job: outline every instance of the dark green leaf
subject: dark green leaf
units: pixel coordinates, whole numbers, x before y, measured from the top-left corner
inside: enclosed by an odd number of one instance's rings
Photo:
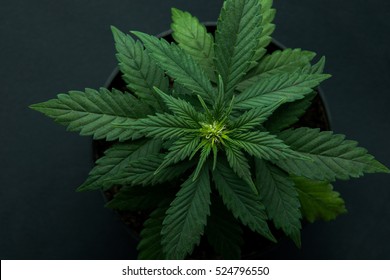
[[[154,108],[160,111],[164,109],[164,107],[159,98],[153,90],[154,85],[163,91],[168,91],[168,79],[163,72],[149,56],[149,54],[145,51],[143,46],[139,41],[135,41],[132,37],[123,33],[116,28],[112,26],[112,32],[115,40],[115,44],[117,52],[116,56],[119,62],[119,69],[123,74],[123,78],[126,83],[128,88],[136,94],[141,99]]]
[[[255,60],[254,56],[259,43],[256,39],[260,37],[262,29],[261,24],[260,4],[259,1],[247,0],[226,0],[223,5],[220,16],[217,23],[216,40],[215,48],[216,66],[218,73],[222,76],[224,83],[227,96],[231,96],[235,88]]]
[[[301,244],[300,231],[301,227],[300,218],[301,220],[300,204],[297,191],[294,187],[294,183],[287,174],[271,164],[263,160],[256,160],[256,184],[258,188],[261,199],[265,206],[269,218],[272,219],[277,229],[283,229],[287,236],[291,237],[291,238],[299,248]]]
[[[136,119],[150,113],[150,109],[146,105],[130,94],[126,93],[124,94],[114,89],[112,92],[106,89],[102,88],[98,91],[91,89],[86,89],[85,92],[77,91],[70,91],[69,94],[59,94],[56,99],[52,99],[45,102],[32,105],[29,107],[45,114],[59,124],[67,126],[69,131],[76,131],[83,135],[91,135],[96,139],[104,139],[111,141],[118,139],[122,141],[132,138],[140,138],[139,134],[130,128],[119,127],[115,124],[121,123],[126,121],[130,123]]]
[[[253,193],[253,192],[242,179],[240,179],[228,165],[228,164],[221,159],[219,159],[216,168],[213,172],[213,177],[216,187],[222,198],[224,203],[234,216],[235,218],[240,220],[243,224],[248,226],[252,230],[275,242],[276,241],[269,229],[267,222],[267,217],[264,206],[261,202],[258,196]]]
[[[334,181],[336,178],[345,180],[351,177],[358,177],[363,175],[363,173],[372,173],[381,172],[390,173],[389,169],[374,159],[372,155],[368,154],[366,149],[357,146],[357,141],[345,140],[345,136],[328,131],[320,132],[320,129],[301,128],[281,132],[278,136],[281,139],[294,150],[312,159],[309,161],[303,161],[295,159],[286,159],[276,161],[277,165],[289,173],[294,175],[306,177],[315,180],[319,180]]]
[[[166,213],[167,215],[163,223],[163,228],[161,232],[164,251],[168,259],[183,259],[193,251],[194,246],[199,244],[201,236],[203,235],[205,225],[207,221],[207,217],[210,213],[210,195],[211,191],[208,166],[206,164],[201,171],[197,179],[193,181],[193,175],[183,184],[175,199],[174,199]]]

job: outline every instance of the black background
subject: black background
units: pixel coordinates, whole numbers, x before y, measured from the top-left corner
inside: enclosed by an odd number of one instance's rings
[[[110,31],[110,24],[124,31],[135,30],[157,34],[169,28],[171,6],[189,11],[204,21],[216,21],[222,1],[213,0],[173,1],[147,0],[140,1],[98,0],[90,1],[68,0],[38,0],[34,1],[0,0],[0,234],[0,259],[125,259],[134,257],[134,244],[115,215],[103,207],[103,198],[99,192],[75,193],[75,188],[83,182],[92,166],[91,139],[69,132],[42,115],[26,108],[29,104],[44,101],[72,89],[96,88],[102,86],[116,64],[114,48]],[[276,0],[274,5],[278,11],[275,22],[278,26],[273,36],[289,47],[302,47],[327,57],[326,71],[334,76],[323,85],[334,130],[358,141],[386,165],[390,166],[389,132],[390,76],[389,34],[390,28],[390,2],[385,0],[287,0]],[[335,187],[345,198],[349,213],[330,223],[319,222],[305,228],[302,235],[303,247],[299,250],[289,241],[282,242],[279,247],[264,258],[345,259],[390,259],[390,188],[388,175],[376,174],[346,182],[336,182]]]

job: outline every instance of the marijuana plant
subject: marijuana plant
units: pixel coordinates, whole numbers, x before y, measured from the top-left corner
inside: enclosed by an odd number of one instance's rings
[[[143,211],[150,214],[140,234],[139,257],[146,259],[156,258],[181,259],[187,257],[200,242],[203,234],[218,255],[227,258],[239,258],[243,228],[248,228],[270,240],[276,241],[268,225],[271,221],[300,247],[301,222],[303,218],[311,222],[318,219],[330,220],[345,212],[344,202],[330,184],[337,179],[347,179],[369,173],[390,171],[354,142],[332,132],[303,127],[291,128],[308,108],[319,84],[331,76],[323,73],[325,58],[313,64],[315,53],[298,49],[285,49],[266,54],[274,27],[272,23],[275,13],[271,0],[226,0],[223,5],[214,38],[194,16],[177,9],[172,10],[174,44],[140,32],[132,32],[140,41],[112,27],[119,65],[129,92],[102,88],[98,90],[73,91],[48,101],[30,106],[70,129],[94,138],[112,141],[112,145],[96,163],[85,182],[79,187],[80,191],[101,189],[105,190],[113,186],[121,186],[119,193],[107,206],[120,210]]]

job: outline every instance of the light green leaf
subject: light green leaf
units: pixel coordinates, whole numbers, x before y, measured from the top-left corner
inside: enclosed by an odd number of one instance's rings
[[[261,202],[258,196],[253,193],[253,192],[242,179],[237,176],[227,163],[220,159],[219,159],[216,168],[213,172],[213,178],[217,189],[221,196],[224,203],[231,212],[235,218],[240,220],[243,224],[248,226],[251,230],[256,232],[271,240],[277,242],[270,231],[267,222],[267,217],[264,206]]]
[[[215,46],[216,68],[218,72],[223,78],[225,91],[227,96],[231,96],[235,88],[254,62],[255,51],[258,47],[259,41],[255,39],[260,37],[262,29],[261,24],[260,4],[259,1],[247,0],[226,0],[223,5],[220,16],[217,23],[217,28],[215,40]]]
[[[287,236],[291,237],[291,238],[299,248],[301,244],[300,231],[301,227],[300,218],[301,220],[300,204],[297,191],[294,187],[294,183],[289,176],[278,168],[263,160],[256,160],[256,184],[258,188],[261,200],[265,206],[269,218],[272,219],[276,227],[283,230]]]
[[[242,91],[265,78],[277,74],[292,73],[309,64],[314,57],[315,53],[308,51],[304,51],[300,49],[287,49],[283,50],[279,50],[275,51],[271,54],[265,56],[261,59],[259,63],[253,70],[249,72],[244,81],[239,84],[236,90]]]
[[[379,172],[390,173],[389,169],[374,159],[372,155],[368,154],[366,149],[357,146],[357,141],[345,140],[345,136],[340,134],[333,134],[333,132],[327,131],[320,132],[320,129],[302,128],[297,129],[292,129],[281,132],[278,136],[281,139],[294,150],[310,158],[312,161],[304,161],[293,159],[287,159],[275,161],[276,164],[289,173],[294,175],[306,177],[313,180],[330,181],[337,179],[341,179],[345,180],[351,177],[358,177],[363,175],[363,173],[374,173]]]
[[[175,80],[175,82],[179,83],[196,95],[200,95],[207,100],[211,100],[215,93],[213,88],[207,76],[200,66],[195,62],[193,58],[178,46],[174,44],[169,44],[166,40],[157,38],[141,32],[133,32],[136,36],[140,38],[151,56],[162,69],[167,72],[167,74]]]
[[[162,224],[165,217],[165,213],[168,208],[169,204],[163,204],[163,205],[159,207],[151,213],[148,220],[146,220],[143,226],[143,229],[140,234],[140,241],[137,247],[139,252],[138,257],[139,260],[162,260],[166,259],[161,242],[161,236]]]
[[[148,141],[140,140],[130,143],[119,143],[106,150],[104,156],[96,161],[96,165],[90,172],[87,179],[77,190],[80,191],[101,189],[100,188],[106,189],[112,185],[109,180],[116,176],[127,168],[131,162],[152,154],[157,154],[161,148],[161,141],[152,139]]]
[[[205,229],[205,234],[209,243],[214,249],[217,254],[217,259],[219,255],[224,259],[236,260],[241,258],[241,246],[244,242],[243,238],[242,236],[243,232],[239,223],[228,210],[220,198],[216,196],[212,196],[211,203],[211,213],[208,218],[207,225]]]
[[[124,141],[131,138],[135,139],[141,137],[138,133],[129,128],[118,127],[114,124],[126,121],[130,122],[151,112],[148,106],[130,94],[121,92],[115,89],[111,91],[102,88],[98,91],[91,89],[86,89],[85,92],[77,91],[70,91],[69,94],[59,94],[56,99],[52,99],[45,102],[32,105],[29,107],[44,114],[53,119],[59,124],[67,126],[69,131],[76,131],[85,136],[92,135],[94,139],[105,139],[109,141],[117,140]]]
[[[128,89],[135,93],[137,96],[158,111],[164,110],[164,107],[158,95],[154,92],[153,87],[157,87],[163,91],[168,91],[168,79],[163,72],[149,56],[143,46],[139,41],[135,41],[131,36],[123,33],[114,27],[111,27],[115,42],[116,49],[119,68],[123,74],[123,78],[127,85]]]
[[[172,17],[173,23],[170,25],[173,31],[172,35],[174,39],[182,49],[190,55],[202,68],[207,74],[212,81],[216,81],[214,69],[214,39],[212,35],[208,33],[204,25],[200,23],[198,19],[187,12],[182,11],[172,7]]]
[[[310,74],[302,73],[302,71],[297,71],[293,73],[278,74],[265,78],[247,89],[236,97],[235,100],[234,109],[251,109],[260,106],[268,106],[278,101],[282,98],[284,98],[286,103],[301,99],[313,91],[313,89],[317,86],[324,80],[330,77],[330,75],[324,74]]]
[[[184,259],[186,255],[192,253],[194,246],[199,244],[200,239],[204,232],[204,228],[207,221],[207,217],[210,213],[210,195],[211,191],[208,166],[206,164],[202,169],[197,179],[193,181],[193,175],[184,183],[166,213],[167,215],[163,223],[163,228],[161,232],[162,236],[162,244],[166,255],[168,259]]]
[[[314,181],[301,177],[293,177],[294,183],[299,195],[299,199],[301,204],[301,210],[302,214],[309,222],[313,222],[317,220],[322,220],[329,221],[335,219],[339,215],[347,212],[344,201],[340,196],[338,192],[333,191],[332,185],[328,182]]]

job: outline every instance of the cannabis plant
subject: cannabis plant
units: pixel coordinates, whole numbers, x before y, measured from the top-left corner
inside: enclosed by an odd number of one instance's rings
[[[60,94],[54,99],[30,106],[72,130],[87,136],[112,142],[78,190],[107,190],[115,185],[119,191],[108,206],[115,209],[148,213],[143,229],[140,233],[139,258],[180,259],[188,257],[200,242],[208,242],[218,255],[225,258],[239,258],[243,230],[250,230],[272,241],[277,242],[269,227],[270,223],[300,246],[301,220],[329,220],[346,211],[342,198],[333,189],[331,183],[337,179],[347,179],[369,173],[390,171],[362,148],[339,134],[306,127],[292,128],[310,105],[318,85],[331,76],[323,73],[325,58],[312,62],[316,53],[299,49],[287,49],[266,53],[274,27],[272,23],[275,13],[271,0],[225,0],[218,20],[215,34],[208,33],[206,28],[193,16],[177,9],[172,9],[173,43],[139,32],[127,35],[112,26],[120,69],[127,86],[126,93],[116,89],[89,89]]]

